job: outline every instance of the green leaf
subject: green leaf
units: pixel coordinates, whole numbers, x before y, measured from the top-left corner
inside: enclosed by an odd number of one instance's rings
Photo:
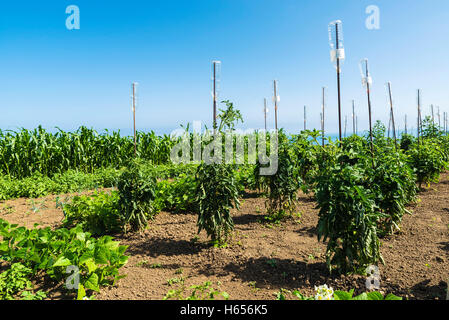
[[[84,262],[88,268],[88,272],[91,273],[95,272],[96,271],[98,267],[93,260],[94,259],[90,259]]]
[[[383,300],[384,298],[382,294],[378,292],[370,292],[367,294],[368,300]]]
[[[86,293],[83,285],[81,284],[79,284],[78,287],[77,300],[83,300],[83,299],[86,295]]]
[[[353,289],[349,292],[340,291],[336,291],[335,290],[334,295],[335,300],[352,300],[354,290]]]
[[[104,246],[100,246],[95,248],[94,258],[96,264],[108,264],[108,250]]]
[[[402,300],[402,298],[390,293],[391,294],[388,294],[385,298],[385,300]]]
[[[53,265],[52,267],[57,267],[68,266],[72,264],[71,261],[64,256],[60,256]]]
[[[88,289],[93,290],[98,292],[99,290],[98,280],[99,280],[98,276],[96,273],[92,273],[94,274],[91,274],[84,284],[85,288]]]
[[[360,294],[360,295],[353,298],[353,300],[368,300],[368,295],[365,293],[364,293]]]

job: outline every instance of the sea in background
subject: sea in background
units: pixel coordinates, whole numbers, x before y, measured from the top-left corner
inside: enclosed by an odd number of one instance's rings
[[[111,134],[114,132],[119,132],[121,136],[133,136],[133,128],[121,128],[103,129],[88,127],[89,129],[91,128],[95,130],[100,134]],[[157,128],[153,129],[149,128],[137,128],[137,131],[142,132],[148,133],[152,131],[158,136],[170,135],[173,131],[179,129],[183,129],[180,125],[178,128]],[[0,130],[5,131],[19,131],[23,128],[19,127],[11,127],[4,127],[0,128]],[[337,140],[339,137],[339,133],[326,133],[325,136],[333,140]],[[43,127],[48,132],[52,133],[56,133],[60,130],[56,127]],[[285,130],[286,133],[290,135],[300,133],[300,130],[294,132],[291,130]],[[358,132],[358,136],[366,136],[370,133],[367,131]],[[67,132],[76,132],[77,128],[69,130],[65,130],[65,127],[60,129]],[[399,137],[406,132],[399,131],[397,136]],[[347,132],[346,136],[348,137],[352,135],[352,130],[351,132]],[[25,128],[29,130],[33,130],[37,128]],[[409,130],[408,133],[414,133]],[[243,127],[242,130],[246,130]],[[390,137],[392,134],[390,131]],[[345,137],[344,133],[342,137]]]

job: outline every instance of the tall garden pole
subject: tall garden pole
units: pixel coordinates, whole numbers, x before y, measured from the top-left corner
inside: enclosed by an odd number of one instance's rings
[[[420,141],[420,135],[421,121],[420,117],[421,113],[420,106],[421,101],[420,100],[420,89],[418,89],[417,94],[418,115],[417,119],[417,131],[418,147],[419,149]]]
[[[371,144],[371,151],[373,159],[373,168],[374,166],[374,148],[373,144],[372,123],[372,112],[371,103],[370,90],[370,86],[372,83],[372,79],[369,72],[368,65],[368,59],[364,59],[361,61],[360,68],[362,76],[362,83],[364,87],[366,87],[368,105],[369,119],[370,140]]]
[[[267,112],[268,114],[267,101],[265,97],[264,100],[264,113],[265,127],[265,131],[267,131]]]
[[[307,125],[306,126],[307,120],[306,108],[308,107],[304,106],[304,131],[306,131]]]
[[[387,84],[388,88],[389,98],[390,103],[391,121],[394,135],[394,139],[396,150],[397,148],[397,141],[395,124],[394,117],[394,113],[393,102],[392,93],[391,82],[388,82]]]
[[[432,103],[431,108],[431,113],[432,121],[432,125],[434,125],[434,107]]]
[[[346,138],[347,128],[347,115],[345,115],[344,130],[344,138]]]
[[[355,102],[356,101],[352,100],[352,112],[353,128],[353,134],[356,135],[356,130],[355,115]]]
[[[444,132],[446,135],[447,131],[447,112],[444,112]]]
[[[324,148],[325,142],[325,105],[326,101],[325,96],[325,87],[322,87],[322,113],[321,122],[322,140],[322,145]]]
[[[221,61],[213,61],[212,64],[212,82],[213,80],[212,86],[213,106],[213,122],[214,134],[215,134],[217,127],[217,104],[218,96],[219,76],[219,69],[221,65]]]
[[[136,88],[137,84],[138,83],[134,82],[132,84],[132,102],[133,120],[133,125],[134,143],[134,154],[136,158],[137,156],[137,144],[136,125]]]
[[[274,98],[273,96],[275,107],[275,129],[277,132],[278,128],[278,118],[277,120],[278,108],[279,96],[277,94],[277,80],[274,80],[273,82],[274,94]]]
[[[387,130],[388,134],[388,138],[390,138],[391,123],[391,110],[390,112],[390,116],[388,120],[388,132]]]
[[[339,140],[342,141],[342,130],[341,107],[341,83],[340,79],[341,73],[341,65],[345,58],[345,53],[343,43],[343,37],[342,22],[339,20],[329,23],[329,39],[331,50],[331,60],[336,63],[337,77],[337,82],[338,104],[338,111],[339,133]]]
[[[446,113],[446,128],[445,132],[447,135],[447,122],[448,124],[447,115],[447,111]]]
[[[405,134],[408,134],[407,129],[407,115],[405,115],[405,120],[404,118],[405,122]]]

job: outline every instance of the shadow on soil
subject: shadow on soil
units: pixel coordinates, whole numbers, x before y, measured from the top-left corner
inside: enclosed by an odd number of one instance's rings
[[[168,256],[185,255],[192,255],[197,254],[203,250],[209,247],[205,244],[199,243],[195,243],[190,241],[182,240],[176,240],[165,238],[148,238],[144,237],[142,240],[136,241],[127,249],[127,253],[134,255],[145,255],[155,257],[162,255]]]
[[[245,215],[234,216],[233,219],[235,225],[245,225],[257,223],[261,223],[262,220],[263,222],[264,215],[262,214],[243,214]]]
[[[310,237],[317,237],[317,228],[315,227],[304,227],[296,231],[300,234],[298,235],[304,236],[306,235]]]
[[[273,258],[252,258],[241,264],[233,262],[225,266],[224,270],[233,274],[235,278],[245,282],[254,283],[257,288],[277,287],[287,289],[294,289],[304,287],[309,287],[318,283],[324,284],[329,282],[329,280],[339,278],[337,275],[330,275],[328,271],[325,263],[308,263],[301,261]]]
[[[442,245],[440,247],[442,250],[449,251],[449,242],[441,242],[438,244]]]
[[[430,281],[431,280],[425,280],[421,282],[412,287],[410,291],[415,297],[421,300],[432,299],[434,299],[438,297],[440,299],[444,299],[446,298],[446,294],[447,284],[443,281],[439,281],[441,282],[437,285],[429,285]]]

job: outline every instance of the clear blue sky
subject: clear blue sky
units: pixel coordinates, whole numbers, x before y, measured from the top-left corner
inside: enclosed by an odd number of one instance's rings
[[[303,106],[308,105],[309,127],[319,128],[321,86],[328,86],[327,127],[330,132],[337,132],[336,86],[335,70],[330,62],[327,27],[330,20],[343,20],[346,54],[342,77],[342,99],[350,130],[351,99],[355,99],[359,118],[359,129],[366,129],[368,124],[367,103],[361,83],[358,62],[365,57],[369,58],[374,84],[372,89],[374,118],[388,122],[388,109],[384,85],[387,80],[392,82],[399,126],[403,127],[404,114],[409,114],[409,128],[416,125],[416,89],[423,89],[423,105],[425,113],[430,113],[430,104],[441,105],[441,112],[449,110],[448,76],[449,72],[449,0],[405,0],[198,0],[130,1],[59,0],[55,1],[38,1],[2,2],[0,6],[0,128],[35,127],[40,124],[47,128],[58,126],[69,131],[83,125],[100,129],[129,129],[132,125],[130,104],[131,82],[139,81],[138,129],[152,129],[158,132],[169,132],[183,123],[200,120],[210,126],[212,116],[211,101],[211,60],[222,60],[221,98],[231,100],[244,115],[246,128],[263,128],[263,98],[267,97],[270,103],[269,124],[273,127],[272,80],[278,78],[281,101],[279,108],[279,125],[291,131],[301,129],[303,125]],[[80,8],[81,30],[66,30],[67,5],[76,5]],[[380,30],[368,30],[365,26],[367,5],[377,5],[380,9]]]

